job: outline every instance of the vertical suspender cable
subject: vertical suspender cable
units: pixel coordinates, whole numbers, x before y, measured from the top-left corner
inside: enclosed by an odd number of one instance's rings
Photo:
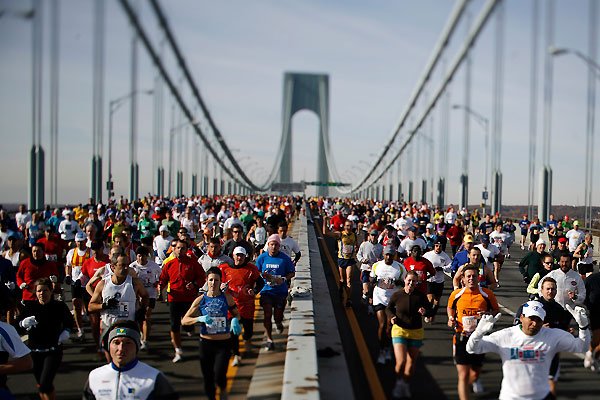
[[[528,216],[532,217],[534,213],[535,191],[535,180],[536,150],[537,124],[538,112],[538,69],[539,47],[539,11],[540,7],[539,0],[533,0],[532,5],[532,20],[531,43],[530,90],[529,127],[529,162],[528,185]]]
[[[586,157],[585,161],[586,165],[585,178],[585,227],[592,228],[593,215],[592,202],[593,176],[593,155],[594,141],[595,119],[595,107],[596,80],[598,76],[596,69],[592,64],[588,63],[588,91],[587,96],[588,100],[587,104],[586,149]],[[588,56],[595,64],[597,59],[597,37],[598,33],[597,29],[598,17],[596,0],[589,0],[589,23],[588,28],[589,32],[588,41]]]

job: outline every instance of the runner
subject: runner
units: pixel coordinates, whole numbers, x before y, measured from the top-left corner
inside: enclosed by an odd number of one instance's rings
[[[357,253],[357,260],[361,263],[360,270],[360,278],[362,285],[362,302],[368,305],[368,313],[373,315],[372,297],[371,295],[370,274],[373,264],[383,259],[383,247],[377,240],[379,233],[377,230],[371,230],[368,237],[368,240],[362,242]]]
[[[183,352],[181,342],[181,319],[189,308],[206,281],[206,274],[204,270],[195,259],[186,255],[187,250],[187,246],[184,241],[178,240],[173,251],[173,258],[163,264],[159,282],[161,287],[167,288],[170,316],[170,332],[171,342],[174,348],[175,355],[171,362],[175,363],[182,359]],[[194,326],[187,326],[186,331],[191,334]]]
[[[253,331],[255,307],[255,289],[256,283],[260,278],[260,273],[255,265],[249,262],[249,258],[244,247],[239,246],[233,250],[234,263],[233,267],[226,263],[221,264],[219,268],[221,269],[223,282],[228,285],[228,292],[233,298],[238,308],[240,316],[240,321],[243,327],[243,337],[246,352],[250,351],[252,346],[251,341],[253,335]],[[236,366],[240,363],[241,359],[239,348],[239,341],[237,335],[232,335],[232,350],[234,357],[232,365]]]
[[[284,311],[288,294],[288,282],[295,276],[295,268],[291,259],[286,255],[280,251],[280,237],[276,234],[272,234],[267,241],[268,251],[261,254],[256,260],[256,265],[265,283],[260,292],[260,303],[264,313],[264,323],[266,338],[265,348],[270,351],[274,349],[274,343],[272,337],[272,320],[274,316],[277,331],[280,335],[284,331],[283,322]]]
[[[201,368],[203,376],[205,393],[209,400],[216,400],[216,389],[219,388],[221,400],[226,398],[227,372],[229,360],[231,356],[231,337],[230,332],[236,336],[241,333],[241,327],[238,319],[239,315],[236,304],[231,295],[221,290],[222,275],[220,268],[212,267],[207,273],[208,291],[195,299],[182,319],[182,324],[186,326],[192,326],[197,323],[201,323],[199,355]],[[232,318],[228,318],[231,313]]]
[[[122,321],[116,323],[107,330],[105,345],[110,354],[110,363],[91,371],[82,395],[83,400],[95,400],[119,398],[130,398],[134,393],[136,399],[144,400],[157,399],[164,399],[175,400],[179,398],[177,393],[173,389],[164,375],[159,371],[142,362],[138,358],[140,343],[140,336],[139,329],[133,321]]]
[[[578,245],[576,249],[573,254],[573,257],[577,259],[577,269],[583,279],[584,279],[593,273],[593,260],[594,246],[592,243],[593,237],[591,233],[587,233],[584,238],[584,242]]]
[[[383,250],[383,255],[384,259],[373,264],[370,274],[371,283],[373,284],[372,303],[378,322],[379,355],[376,362],[380,364],[385,364],[386,360],[391,360],[392,355],[390,345],[389,331],[387,328],[387,319],[385,311],[391,297],[395,290],[401,283],[406,274],[406,270],[402,264],[395,260],[396,252],[394,246],[386,246]]]
[[[77,330],[76,335],[77,339],[81,340],[84,338],[83,321],[84,306],[87,306],[89,299],[85,290],[85,283],[82,284],[82,267],[85,261],[91,258],[91,250],[86,246],[87,238],[85,234],[80,231],[75,236],[75,241],[76,247],[70,250],[66,256],[65,275],[65,284],[70,285],[74,313]]]
[[[435,275],[429,278],[427,284],[427,297],[429,301],[433,306],[433,311],[431,316],[426,316],[424,321],[428,323],[433,321],[439,307],[439,303],[442,295],[444,287],[445,273],[450,273],[450,266],[452,261],[448,255],[442,250],[443,246],[443,241],[438,237],[434,243],[434,249],[424,254],[423,257],[430,261],[436,272]]]
[[[537,300],[543,305],[546,315],[543,321],[545,326],[549,328],[554,328],[561,329],[565,331],[569,331],[569,325],[573,316],[559,304],[555,300],[557,289],[556,281],[552,278],[548,277],[543,277]],[[559,353],[556,353],[552,361],[549,372],[549,380],[550,390],[553,396],[556,396],[556,387],[560,372],[560,360]],[[524,305],[521,305],[517,311],[514,324],[517,325],[520,323],[520,316],[522,315]],[[551,256],[546,256],[547,260]]]
[[[148,294],[149,299],[145,314],[143,319],[137,321],[142,328],[142,333],[140,341],[140,350],[146,349],[150,334],[152,313],[155,308],[158,295],[158,286],[161,273],[161,269],[159,265],[149,259],[149,250],[141,245],[136,251],[136,260],[131,263],[129,267],[135,270],[144,287]]]
[[[352,223],[348,221],[343,224],[343,231],[335,231],[330,234],[338,240],[338,270],[340,278],[339,294],[341,302],[343,302],[345,296],[345,307],[351,307],[352,305],[351,297],[352,289],[352,274],[354,267],[356,264],[355,254],[357,250],[358,240],[357,236],[352,230]]]
[[[28,303],[18,318],[19,324],[26,332],[28,336],[28,344],[32,352],[33,368],[34,375],[36,380],[40,398],[44,400],[56,399],[53,382],[62,361],[63,353],[63,344],[67,342],[74,327],[73,316],[64,302],[53,299],[53,283],[47,278],[35,280],[32,289],[38,301]]]
[[[467,353],[466,346],[469,336],[474,332],[479,320],[484,313],[496,314],[499,308],[496,298],[490,290],[479,286],[479,267],[468,264],[463,270],[464,274],[462,281],[465,287],[453,291],[450,295],[447,308],[448,326],[455,329],[453,340],[453,354],[458,376],[458,393],[461,400],[470,399],[469,385],[472,385],[474,394],[484,392],[483,386],[479,379],[485,356]]]
[[[395,367],[396,383],[392,393],[394,398],[411,397],[410,380],[413,374],[420,348],[423,344],[424,332],[422,321],[422,316],[432,316],[434,312],[430,303],[422,293],[415,289],[418,283],[419,278],[415,271],[408,271],[404,279],[404,287],[394,292],[385,311],[391,328],[391,334],[396,362]]]
[[[559,269],[548,272],[546,276],[554,279],[557,284],[557,292],[555,300],[562,306],[566,308],[566,304],[577,305],[582,305],[586,297],[586,290],[585,285],[579,273],[571,269],[571,259],[569,255],[564,255],[560,257],[559,265]],[[538,287],[541,288],[541,281]]]
[[[541,303],[536,301],[530,301],[523,306],[523,311],[519,318],[522,325],[506,328],[488,335],[500,315],[484,315],[475,330],[468,339],[467,350],[472,356],[491,352],[497,353],[502,359],[503,377],[499,399],[550,399],[555,398],[551,393],[548,377],[548,372],[554,355],[559,352],[569,352],[582,353],[586,351],[590,341],[589,323],[585,310],[581,307],[567,308],[579,325],[579,334],[577,339],[563,330],[544,327],[543,323],[546,313]]]

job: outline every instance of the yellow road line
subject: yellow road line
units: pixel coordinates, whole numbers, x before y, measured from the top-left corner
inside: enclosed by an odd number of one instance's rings
[[[356,344],[359,354],[371,392],[373,399],[384,399],[386,396],[378,376],[363,335],[352,307],[344,307]],[[321,235],[322,246],[331,269],[338,285],[340,284],[339,279],[339,275],[337,266],[330,253],[324,238],[324,235]]]

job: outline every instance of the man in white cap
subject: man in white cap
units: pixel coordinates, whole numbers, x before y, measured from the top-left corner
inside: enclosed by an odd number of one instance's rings
[[[503,377],[499,399],[547,399],[554,398],[551,394],[548,379],[548,372],[554,355],[558,352],[585,353],[590,343],[589,322],[587,314],[584,308],[579,306],[573,307],[567,304],[567,309],[573,316],[579,327],[578,338],[574,337],[568,332],[558,329],[547,328],[543,326],[546,313],[542,304],[537,301],[530,301],[524,304],[522,313],[520,317],[520,325],[509,327],[486,336],[493,328],[494,323],[500,318],[501,314],[482,316],[475,330],[470,336],[466,346],[468,352],[474,354],[481,354],[489,352],[497,353],[502,361]]]
[[[139,329],[133,321],[116,322],[108,331],[105,344],[109,351],[111,358],[110,363],[91,371],[83,392],[82,398],[86,400],[116,398],[154,399],[178,399],[178,395],[174,390],[164,375],[158,370],[138,360],[138,354],[140,347],[140,334]]]
[[[74,315],[77,328],[77,338],[80,339],[84,336],[82,316],[84,302],[89,303],[90,297],[85,290],[85,281],[82,286],[82,267],[85,261],[91,257],[91,249],[86,246],[87,240],[87,236],[81,231],[75,235],[76,248],[70,249],[66,257],[65,274],[65,284],[71,285],[71,290]]]
[[[264,311],[264,324],[267,338],[266,343],[266,350],[274,350],[274,345],[272,337],[272,318],[274,318],[278,333],[282,333],[284,328],[282,323],[284,311],[288,294],[288,281],[294,277],[295,273],[295,267],[290,257],[280,251],[281,240],[278,234],[272,234],[267,241],[268,251],[261,254],[256,260],[256,265],[265,283],[261,291],[260,303]]]
[[[58,229],[58,233],[61,235],[61,239],[65,240],[66,242],[70,242],[74,240],[76,233],[80,231],[79,226],[77,222],[73,220],[72,215],[72,211],[66,208],[62,213],[65,219],[61,222]]]
[[[573,223],[573,228],[566,232],[565,236],[568,240],[568,249],[572,258],[575,251],[580,244],[584,241],[585,233],[579,229],[579,221],[575,220]],[[572,261],[572,268],[575,269],[576,265],[576,261],[574,258]]]
[[[155,258],[155,262],[161,266],[167,257],[167,252],[173,240],[173,238],[170,234],[169,230],[167,226],[161,225],[159,229],[159,235],[154,238],[153,243],[153,247]]]

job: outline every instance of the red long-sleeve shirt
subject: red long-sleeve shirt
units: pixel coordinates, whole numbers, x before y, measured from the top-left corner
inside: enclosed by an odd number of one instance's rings
[[[161,287],[167,287],[168,297],[168,302],[192,302],[198,295],[198,289],[202,287],[206,280],[206,273],[200,264],[193,258],[186,255],[180,258],[172,258],[163,264],[162,271],[159,279]]]
[[[35,265],[32,261],[30,257],[21,262],[17,272],[17,285],[19,286],[23,283],[27,284],[29,288],[22,290],[22,299],[25,301],[36,300],[36,297],[33,291],[34,290],[33,283],[38,279],[43,278],[47,278],[53,275],[58,277],[59,273],[58,264],[51,261],[43,260]]]

